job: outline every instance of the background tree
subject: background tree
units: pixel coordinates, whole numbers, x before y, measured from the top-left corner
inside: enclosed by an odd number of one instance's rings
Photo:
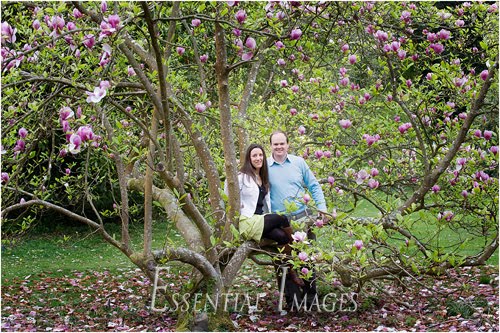
[[[482,265],[498,247],[498,82],[498,10],[496,4],[470,2],[443,8],[432,3],[310,2],[181,2],[2,3],[2,165],[3,227],[37,218],[48,208],[91,226],[153,279],[157,266],[174,259],[192,266],[196,272],[185,290],[193,294],[201,290],[215,298],[227,291],[245,259],[257,248],[253,242],[243,242],[236,233],[239,195],[237,185],[238,155],[251,140],[264,143],[275,128],[287,129],[295,152],[305,157],[323,184],[331,214],[338,216],[325,228],[325,221],[311,221],[319,240],[312,247],[298,240],[295,261],[306,277],[312,264],[320,268],[320,282],[340,281],[346,287],[356,284],[358,289],[373,278],[438,273],[456,265]],[[185,244],[170,244],[167,235],[152,235],[153,209],[155,203],[163,208],[164,216],[181,235]],[[137,217],[137,203],[130,198],[140,192],[144,241],[139,247],[130,242],[129,228]],[[381,213],[370,219],[356,218],[356,209],[367,202]],[[109,216],[120,219],[121,237],[115,237],[106,230]],[[466,241],[482,244],[482,250],[467,257],[459,251]],[[164,248],[153,249],[152,238],[165,237]],[[223,179],[229,183],[229,197],[220,193]]]

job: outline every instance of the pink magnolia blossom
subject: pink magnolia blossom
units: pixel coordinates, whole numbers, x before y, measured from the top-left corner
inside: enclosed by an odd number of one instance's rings
[[[335,178],[333,176],[329,176],[328,179],[328,183],[332,186],[333,186],[335,182]]]
[[[483,70],[480,74],[480,78],[484,81],[486,81],[489,73],[488,70]]]
[[[28,131],[23,127],[21,128],[20,128],[18,132],[20,138],[21,137],[23,139],[27,137],[28,133]]]
[[[462,190],[461,194],[464,198],[465,200],[467,198],[469,194],[467,190]]]
[[[379,30],[377,30],[375,34],[375,36],[380,42],[384,42],[388,40],[388,34],[386,32]]]
[[[277,49],[281,49],[285,47],[285,46],[281,41],[277,41],[275,42],[275,46]]]
[[[291,87],[292,92],[297,93],[299,91],[299,87],[295,85]]]
[[[93,140],[94,136],[94,134],[91,126],[86,125],[84,126],[80,126],[77,131],[77,134],[80,138],[82,142],[86,141]]]
[[[203,103],[197,103],[195,106],[196,111],[200,113],[205,111],[206,109],[206,105]]]
[[[356,63],[357,59],[356,55],[349,55],[348,59],[350,64],[352,65]]]
[[[488,181],[490,178],[490,176],[482,170],[475,173],[475,178],[484,182]]]
[[[478,137],[479,138],[483,137],[482,136],[482,134],[480,130],[475,130],[474,132],[474,136]]]
[[[307,233],[302,231],[296,231],[292,236],[293,240],[297,242],[304,242],[307,238]]]
[[[485,130],[483,134],[484,139],[486,140],[490,140],[492,138],[493,132],[489,130]]]
[[[16,143],[15,147],[12,149],[17,152],[24,151],[25,149],[25,142],[22,140],[17,140]]]
[[[281,80],[280,83],[281,87],[287,87],[288,85],[288,84],[287,80]]]
[[[67,107],[62,107],[59,112],[60,116],[60,120],[66,120],[74,116],[74,113],[71,108]]]
[[[401,49],[400,48],[397,52],[397,55],[400,60],[404,60],[405,59],[407,54],[405,50]]]
[[[286,16],[285,12],[281,11],[278,11],[275,16],[277,18],[275,19],[282,20],[286,17]]]
[[[82,43],[85,44],[83,45],[89,49],[92,49],[95,44],[95,38],[93,34],[89,34],[84,36],[84,39]]]
[[[290,114],[293,116],[297,114],[297,112],[298,114],[297,109],[293,108],[290,109]]]
[[[67,154],[67,150],[63,148],[63,149],[60,150],[58,156],[64,158]]]
[[[248,61],[252,59],[253,57],[253,52],[247,52],[243,54],[242,55],[241,57],[243,61]]]
[[[120,17],[118,15],[114,14],[108,17],[108,22],[111,27],[115,29],[119,29],[120,27]]]
[[[438,39],[438,38],[437,34],[433,33],[428,33],[427,36],[427,40],[432,43],[433,42],[437,41]]]
[[[396,41],[393,41],[391,44],[391,50],[395,52],[397,52],[400,48],[401,47],[400,42]]]
[[[367,184],[371,189],[375,189],[379,187],[380,183],[376,180],[372,178],[368,180]]]
[[[252,50],[256,48],[256,42],[254,38],[250,37],[248,38],[247,38],[245,42],[245,46]]]
[[[82,16],[83,18],[83,14],[76,8],[74,8],[72,14],[73,12],[73,17],[77,19],[81,18]]]
[[[16,28],[12,28],[8,22],[2,22],[1,25],[1,40],[2,44],[6,42],[13,43],[15,43],[16,39],[16,34],[17,30]]]
[[[136,74],[136,73],[133,67],[129,66],[127,68],[127,72],[129,76],[135,76]]]
[[[101,81],[99,87],[95,87],[93,92],[86,92],[87,96],[88,94],[87,101],[89,103],[98,103],[106,96],[107,92],[107,90],[110,86],[109,81]]]
[[[443,20],[446,20],[450,18],[452,15],[451,13],[445,12],[440,12],[438,13],[439,17]]]
[[[444,211],[442,215],[442,219],[443,218],[447,221],[449,221],[453,219],[454,215],[455,214],[451,211]]]
[[[69,31],[75,30],[76,28],[76,26],[74,22],[68,22],[66,26]]]
[[[51,36],[59,34],[64,28],[66,23],[62,17],[57,15],[54,15],[52,18],[50,25],[50,26],[53,30],[51,34],[49,35]]]
[[[348,119],[343,119],[339,121],[340,126],[345,129],[346,129],[352,126],[352,122]]]
[[[399,130],[401,134],[403,134],[409,129],[413,126],[412,125],[411,123],[405,123],[401,125],[398,127],[398,131]]]
[[[345,77],[341,79],[339,83],[341,84],[339,85],[346,86],[349,84],[349,77]]]
[[[314,223],[315,226],[319,228],[322,228],[323,227],[325,223],[323,219],[317,219]]]
[[[298,257],[301,261],[305,261],[309,258],[308,257],[307,253],[306,253],[302,251],[302,253],[301,251],[298,255]]]
[[[68,133],[72,130],[71,129],[69,122],[66,120],[65,120],[61,121],[61,123],[62,129],[64,133]]]
[[[328,151],[324,151],[324,157],[327,158],[331,158],[331,152],[327,150]]]
[[[99,41],[100,41],[105,37],[111,36],[116,30],[116,28],[112,27],[108,22],[104,21],[102,21],[100,25],[100,29],[101,29],[99,36]]]
[[[336,85],[332,87],[331,86],[330,93],[334,94],[339,92],[340,89],[338,85]]]
[[[68,146],[68,150],[73,154],[76,154],[80,152],[81,148],[82,141],[80,136],[77,134],[72,134],[69,139],[70,143]]]
[[[178,47],[177,46],[176,51],[178,54],[178,55],[182,56],[184,54],[185,50],[186,49],[182,47]]]
[[[41,25],[39,20],[37,19],[35,19],[32,24],[33,29],[38,30],[40,29]]]
[[[300,127],[299,125],[298,132],[300,135],[304,135],[306,131],[305,127],[301,125]]]
[[[438,185],[433,185],[431,189],[433,193],[436,193],[440,191],[440,186]]]
[[[286,64],[285,60],[282,58],[280,58],[277,60],[277,64],[280,66],[285,66]]]
[[[411,88],[412,84],[412,83],[411,79],[407,79],[409,80],[406,80],[406,84],[408,88]]]
[[[441,29],[438,33],[437,35],[439,39],[446,40],[448,40],[449,39],[451,35],[450,31],[443,29]]]
[[[495,155],[499,154],[498,153],[498,151],[499,147],[497,146],[493,146],[489,148],[489,151]]]
[[[302,33],[301,29],[297,28],[295,29],[293,29],[290,34],[290,39],[292,40],[296,40],[300,39],[300,38],[302,34]]]
[[[444,50],[444,46],[441,44],[437,43],[433,43],[428,46],[437,54],[441,54]]]
[[[241,31],[240,29],[234,28],[233,31],[233,33],[236,37],[240,37],[241,35]]]
[[[70,175],[71,171],[69,168],[66,168],[65,170],[65,174],[68,175]]]
[[[462,27],[466,24],[465,23],[463,20],[459,19],[457,21],[456,19],[455,25],[458,27]]]
[[[235,15],[236,20],[241,24],[247,19],[247,15],[245,11],[242,9],[240,9]]]
[[[363,246],[363,241],[361,240],[356,240],[353,245],[357,250],[361,250],[362,249],[364,245]]]
[[[307,275],[309,273],[309,269],[307,267],[303,267],[301,270],[301,272],[303,275]]]
[[[101,4],[100,9],[101,7],[101,10],[103,13],[107,11],[107,3],[106,1],[102,1]]]
[[[375,176],[379,175],[379,172],[377,168],[372,168],[370,172],[370,175],[373,177],[377,177]]]
[[[201,22],[201,20],[199,19],[193,19],[191,23],[191,24],[193,27],[197,27],[200,26]]]
[[[311,199],[310,195],[306,193],[306,194],[303,195],[303,201],[307,204]]]
[[[407,23],[411,20],[411,12],[407,11],[403,11],[400,17],[400,21],[401,20]]]
[[[488,13],[493,13],[498,11],[498,6],[495,2],[494,4],[490,5],[488,9]]]
[[[77,109],[76,113],[76,117],[77,119],[81,118],[82,114],[82,110],[81,106],[78,106]]]
[[[346,44],[343,44],[341,48],[342,52],[345,53],[349,50],[349,46],[346,42]]]
[[[208,56],[209,55],[205,54],[200,56],[200,60],[202,63],[206,63],[208,60]]]
[[[324,155],[323,151],[321,150],[316,150],[315,152],[315,156],[317,159],[321,159]]]
[[[454,77],[453,82],[456,87],[460,87],[464,86],[467,82],[468,81],[466,77],[461,77],[463,78],[455,78]]]
[[[379,141],[380,137],[381,136],[377,134],[373,136],[371,135],[366,135],[366,133],[363,137],[367,144],[369,146],[373,145],[375,142]]]
[[[2,184],[7,184],[10,178],[8,173],[6,172],[2,172],[1,175],[1,180]]]

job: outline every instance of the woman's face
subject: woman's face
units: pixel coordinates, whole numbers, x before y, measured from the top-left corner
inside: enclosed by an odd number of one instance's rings
[[[250,155],[250,160],[252,165],[256,170],[260,170],[260,169],[263,165],[264,155],[263,151],[259,148],[255,148],[251,150]]]

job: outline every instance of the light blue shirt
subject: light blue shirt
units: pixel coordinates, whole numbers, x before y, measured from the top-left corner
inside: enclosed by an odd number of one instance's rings
[[[267,159],[268,164],[270,184],[271,210],[274,212],[284,213],[286,211],[285,202],[295,202],[298,208],[293,214],[297,214],[305,210],[305,206],[303,196],[308,189],[319,210],[327,211],[324,195],[321,186],[303,158],[293,155],[288,154],[284,162],[281,164],[277,162],[271,157]]]

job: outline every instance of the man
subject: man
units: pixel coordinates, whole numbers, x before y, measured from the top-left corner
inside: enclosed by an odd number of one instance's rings
[[[326,203],[322,189],[316,178],[303,158],[294,155],[288,154],[289,145],[287,135],[282,131],[277,130],[270,135],[271,155],[268,159],[269,176],[271,187],[271,208],[273,213],[279,213],[286,214],[292,220],[298,220],[309,217],[312,213],[306,206],[304,199],[304,194],[309,190],[318,210],[319,215],[326,220]],[[297,305],[301,304],[304,297],[306,298],[306,306],[314,305],[314,300],[317,296],[315,278],[315,273],[311,281],[306,281],[301,294],[298,285],[291,284],[290,279],[286,280],[284,288],[287,303],[290,308],[294,303],[294,297]],[[308,238],[315,239],[314,233],[308,231]],[[287,212],[287,207],[295,207],[295,211]],[[278,282],[280,277],[278,271]]]
[[[271,211],[286,214],[286,204],[295,203],[297,209],[291,212],[291,216],[296,220],[308,215],[303,197],[305,193],[305,189],[308,189],[312,196],[320,215],[324,217],[327,210],[324,195],[321,186],[303,158],[294,155],[288,154],[289,145],[287,135],[282,131],[274,131],[270,137],[271,151],[272,153],[268,160],[270,184],[271,184]]]

